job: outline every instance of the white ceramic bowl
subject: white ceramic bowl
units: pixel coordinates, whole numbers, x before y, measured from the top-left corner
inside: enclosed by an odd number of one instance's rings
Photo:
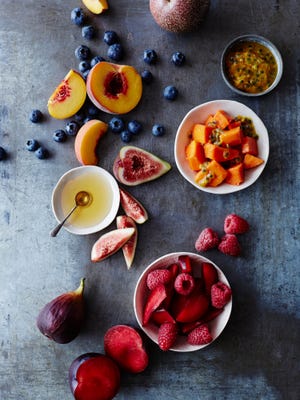
[[[119,187],[114,177],[106,170],[97,166],[87,166],[81,166],[67,171],[58,181],[52,193],[52,209],[57,222],[61,222],[75,204],[75,194],[81,190],[86,191],[92,195],[92,201],[90,205],[80,207],[76,210],[77,214],[66,221],[64,228],[71,233],[80,235],[84,235],[94,233],[100,231],[108,226],[115,218],[119,208],[120,198]],[[101,205],[101,198],[106,198],[106,202]],[[96,188],[103,190],[102,192]],[[104,193],[102,197],[100,193]]]
[[[188,255],[191,259],[194,269],[198,264],[200,269],[203,262],[211,263],[216,269],[218,273],[219,282],[220,281],[226,284],[230,287],[229,283],[224,274],[219,267],[210,260],[200,255],[187,252],[176,252],[167,254],[159,258],[150,264],[143,272],[139,278],[134,293],[134,310],[137,321],[140,327],[150,339],[157,344],[158,342],[158,326],[151,322],[150,322],[145,326],[142,325],[143,312],[149,292],[146,283],[148,273],[156,269],[165,268],[171,264],[178,262],[178,257],[182,255]],[[222,313],[213,320],[208,323],[213,339],[212,343],[221,333],[224,329],[229,319],[232,308],[232,298],[226,305]],[[192,345],[188,344],[185,336],[179,336],[174,345],[170,350],[178,352],[189,352],[199,350],[209,345],[211,343],[204,345]]]
[[[184,118],[178,128],[175,140],[174,151],[175,159],[177,167],[182,176],[194,186],[198,189],[213,194],[227,194],[242,190],[253,184],[261,174],[266,165],[269,154],[269,141],[268,132],[262,120],[248,107],[242,103],[230,100],[214,100],[197,106],[190,110]],[[203,123],[210,114],[214,114],[218,110],[223,110],[231,116],[235,117],[239,115],[251,118],[257,133],[259,137],[258,142],[258,147],[259,157],[263,159],[264,163],[255,168],[246,170],[245,173],[245,179],[243,183],[237,186],[224,183],[216,187],[203,187],[197,184],[194,180],[196,173],[190,169],[185,154],[185,149],[190,140],[190,135],[192,128],[195,123]]]

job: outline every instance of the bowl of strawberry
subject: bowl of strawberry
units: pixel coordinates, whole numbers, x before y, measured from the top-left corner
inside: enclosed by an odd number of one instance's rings
[[[134,294],[134,310],[138,324],[148,337],[157,344],[162,351],[190,352],[204,348],[216,340],[224,329],[229,319],[232,308],[232,290],[226,277],[219,267],[207,258],[201,255],[187,252],[178,252],[165,255],[152,262],[144,271],[138,280]]]

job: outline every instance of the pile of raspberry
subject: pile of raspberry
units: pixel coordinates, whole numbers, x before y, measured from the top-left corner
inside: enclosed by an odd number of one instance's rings
[[[248,231],[250,227],[248,222],[243,218],[236,214],[230,214],[225,217],[224,223],[224,230],[225,234],[220,238],[218,234],[215,230],[210,227],[203,229],[199,235],[195,243],[195,247],[198,252],[205,252],[212,249],[216,248],[224,254],[237,257],[241,255],[242,249],[238,239],[237,235],[242,234]]]

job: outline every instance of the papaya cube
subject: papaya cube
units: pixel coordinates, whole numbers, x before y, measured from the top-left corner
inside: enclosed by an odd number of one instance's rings
[[[223,131],[220,136],[220,141],[222,145],[228,145],[233,146],[240,145],[242,142],[242,132],[239,126],[228,130]]]
[[[214,129],[215,128],[217,127],[217,123],[215,119],[214,120],[214,115],[210,114],[212,115],[209,115],[205,122],[205,125]]]
[[[223,129],[227,128],[231,120],[231,116],[230,118],[223,110],[218,110],[214,115],[214,119],[216,122],[218,127],[222,129]]]
[[[217,161],[218,162],[223,162],[231,160],[240,156],[240,153],[238,149],[231,149],[233,148],[219,146],[211,143],[207,143],[205,144],[204,145],[204,153],[206,158]]]
[[[250,169],[256,167],[264,162],[264,160],[258,157],[248,153],[244,156],[243,164],[245,169]]]
[[[196,175],[194,179],[201,186],[211,186],[215,187],[221,184],[226,178],[227,174],[227,170],[222,167],[220,163],[219,163],[214,160],[212,160],[212,161],[208,163],[206,167],[200,170]]]
[[[204,144],[208,142],[213,128],[211,127],[209,127],[203,124],[195,124],[192,131],[192,136],[194,140],[202,144]]]
[[[254,156],[258,156],[258,150],[257,139],[249,136],[245,136],[242,140],[242,154],[246,154],[248,153]]]
[[[202,144],[194,140],[191,140],[189,144],[187,145],[186,150],[186,158],[189,164],[189,167],[194,171],[198,171],[200,168],[200,166],[205,160],[204,152]]]
[[[244,182],[244,168],[243,163],[239,163],[239,164],[227,169],[227,173],[226,180],[225,178],[226,183],[233,185],[239,185]]]

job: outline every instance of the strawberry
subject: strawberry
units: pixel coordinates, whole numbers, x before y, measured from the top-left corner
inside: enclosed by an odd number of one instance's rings
[[[211,291],[211,300],[212,306],[218,309],[221,309],[230,301],[232,293],[231,288],[224,283],[222,282],[218,282],[212,286]]]
[[[247,232],[249,229],[249,225],[247,221],[241,217],[236,214],[230,214],[228,215],[227,215],[224,221],[224,231],[225,233],[234,234],[241,234]]]
[[[170,349],[176,341],[178,333],[178,327],[176,323],[169,322],[165,322],[159,327],[158,334],[158,344],[161,350],[166,351]]]
[[[144,310],[142,324],[145,325],[149,322],[150,319],[152,314],[155,310],[159,308],[162,303],[167,296],[166,289],[164,285],[160,284],[161,285],[156,286],[150,293],[147,299]]]
[[[218,247],[219,251],[227,255],[235,256],[239,256],[241,253],[241,247],[237,238],[235,234],[229,234],[229,233],[224,235],[221,239],[221,241]]]
[[[153,290],[156,287],[161,284],[165,285],[170,282],[172,275],[171,277],[171,272],[167,269],[157,269],[152,271],[147,275],[147,279],[146,283],[149,290]]]
[[[197,327],[189,333],[187,338],[187,342],[192,345],[204,345],[210,343],[213,339],[209,330],[208,325],[204,324],[198,327]]]
[[[206,294],[209,295],[210,295],[212,285],[217,282],[218,278],[218,274],[216,268],[210,263],[203,262],[201,267],[202,271],[202,278],[204,282],[205,290]]]
[[[181,271],[187,273],[192,274],[192,269],[191,260],[189,256],[187,255],[182,255],[178,257],[179,267]]]
[[[195,286],[195,282],[193,277],[191,274],[187,273],[181,273],[177,275],[177,276],[174,283],[174,287],[177,293],[178,293],[182,295],[189,295],[193,290]]]
[[[212,228],[208,227],[203,230],[202,231],[199,236],[195,243],[195,246],[196,250],[200,252],[207,251],[214,248],[218,246],[220,240],[219,239],[218,235]]]

